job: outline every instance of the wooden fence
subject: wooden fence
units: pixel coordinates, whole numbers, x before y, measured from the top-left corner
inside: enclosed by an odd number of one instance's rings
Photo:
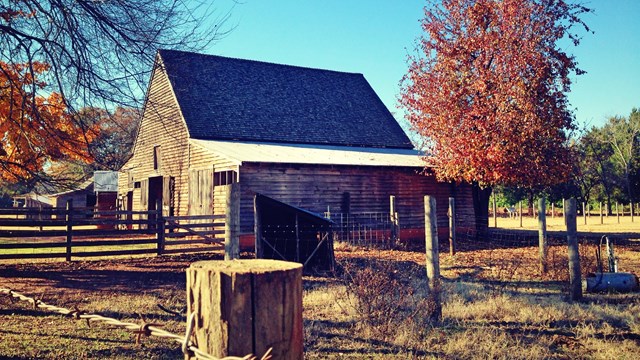
[[[224,248],[225,224],[225,215],[180,216],[164,217],[161,211],[98,211],[91,208],[74,208],[70,201],[65,208],[0,208],[0,260],[9,259],[41,259],[64,258],[68,261],[74,258],[150,254],[170,254],[220,250]]]

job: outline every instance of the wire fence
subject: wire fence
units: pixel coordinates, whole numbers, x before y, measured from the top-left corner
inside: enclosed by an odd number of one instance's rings
[[[204,360],[253,360],[257,359],[252,353],[243,357],[232,356],[221,358],[212,356],[202,351],[196,347],[191,339],[197,313],[192,313],[188,319],[186,328],[185,335],[181,336],[161,329],[162,325],[155,323],[148,323],[143,317],[141,324],[129,322],[124,322],[116,319],[95,314],[89,314],[77,309],[71,310],[66,308],[48,304],[40,300],[6,288],[0,288],[0,294],[9,296],[10,298],[30,303],[34,309],[41,309],[57,313],[78,320],[85,320],[90,328],[92,323],[103,323],[109,325],[126,329],[136,334],[136,343],[140,344],[142,335],[146,337],[154,336],[173,340],[181,345],[181,350],[186,356]],[[263,355],[262,360],[267,360],[271,358],[270,350]]]
[[[397,237],[393,232],[393,223],[389,213],[377,212],[363,212],[361,213],[325,213],[325,217],[329,218],[334,222],[333,229],[336,240],[359,246],[390,249],[396,246]]]
[[[524,228],[519,228],[519,218],[507,214],[498,218],[496,228],[492,216],[486,219],[488,226],[482,231],[461,221],[455,223],[455,255],[450,251],[449,230],[447,224],[439,222],[439,246],[442,268],[449,276],[471,280],[508,283],[529,282],[548,282],[564,283],[569,281],[568,241],[564,219],[561,215],[547,218],[545,247],[541,247],[537,219],[524,217]],[[633,220],[628,214],[626,218],[604,217],[601,225],[599,217],[588,218],[586,227],[583,218],[577,218],[581,275],[583,279],[600,271],[602,266],[596,255],[601,246],[600,241],[603,235],[607,235],[613,245],[619,271],[640,274],[640,219]],[[331,220],[335,222],[334,228],[337,249],[342,250],[345,244],[371,250],[373,255],[379,249],[424,251],[425,233],[423,228],[399,228],[396,238],[392,238],[390,215],[386,213],[379,213],[369,218],[340,216],[340,214],[331,214]],[[404,257],[403,253],[397,253],[398,258]],[[615,232],[605,233],[612,228]]]

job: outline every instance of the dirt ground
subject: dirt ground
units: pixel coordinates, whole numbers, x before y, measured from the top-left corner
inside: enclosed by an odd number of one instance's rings
[[[640,351],[640,316],[636,314],[634,320],[620,320],[624,315],[607,315],[613,306],[630,306],[637,311],[640,301],[636,295],[616,300],[581,316],[611,318],[598,325],[589,320],[562,316],[540,323],[537,319],[557,307],[563,312],[567,273],[566,248],[560,245],[550,247],[551,268],[547,274],[539,274],[536,246],[499,247],[485,244],[471,249],[462,248],[455,256],[441,253],[441,272],[451,294],[445,313],[449,320],[441,327],[401,331],[407,339],[389,339],[361,327],[359,318],[348,307],[341,279],[330,276],[305,276],[303,281],[305,290],[305,353],[309,359],[338,358],[377,359],[396,358],[509,358],[510,351],[497,349],[460,352],[465,347],[461,341],[475,341],[490,347],[490,341],[473,338],[484,333],[495,334],[492,343],[509,345],[522,350],[523,358],[634,358]],[[184,316],[169,313],[159,308],[157,304],[180,313],[185,304],[185,269],[194,261],[223,259],[221,254],[127,258],[93,261],[24,263],[0,262],[0,288],[8,288],[52,304],[112,317],[125,321],[139,322],[141,318],[162,324],[168,330],[181,335],[184,331]],[[94,358],[127,359],[132,358],[173,359],[182,357],[178,344],[157,338],[143,339],[141,345],[135,344],[135,333],[94,324],[90,329],[86,324],[0,297],[0,359],[77,359]],[[364,268],[373,262],[390,262],[394,264],[389,278],[409,276],[414,282],[423,279],[425,253],[418,251],[376,250],[343,245],[336,245],[336,258],[341,264],[351,263]],[[640,247],[630,245],[616,248],[620,261],[627,268],[640,273]],[[517,303],[516,307],[541,307],[534,320],[514,320],[510,303]],[[515,296],[524,289],[537,295],[532,301]],[[587,356],[589,351],[599,351],[616,356]],[[594,268],[594,262],[584,261],[584,272]],[[460,290],[465,294],[462,305],[457,305]],[[591,248],[585,248],[585,259],[592,258]],[[474,305],[480,307],[475,315],[468,315]],[[601,300],[590,298],[589,303],[600,304]],[[575,345],[578,340],[586,347],[582,349]],[[627,313],[631,308],[624,308],[619,313]],[[504,306],[497,310],[486,305],[497,306]],[[535,353],[523,349],[538,349]]]

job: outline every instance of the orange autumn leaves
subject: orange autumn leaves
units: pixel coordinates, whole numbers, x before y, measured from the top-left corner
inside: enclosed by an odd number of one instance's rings
[[[69,113],[61,95],[55,92],[45,93],[45,88],[47,84],[38,77],[45,75],[49,68],[47,64],[39,62],[33,62],[29,64],[10,64],[0,61],[0,154],[0,180],[11,182],[28,179],[42,170],[47,163],[66,158],[87,161],[92,160],[86,146],[97,135],[95,128],[83,128]]]
[[[436,174],[441,180],[474,182],[482,186],[505,185],[532,187],[557,183],[567,179],[571,171],[572,153],[568,145],[568,132],[574,128],[573,117],[569,110],[566,95],[571,84],[569,73],[580,73],[574,58],[558,48],[557,41],[570,35],[568,29],[575,23],[583,24],[576,16],[588,9],[558,0],[444,0],[442,5],[426,9],[422,25],[426,35],[420,42],[420,55],[409,58],[409,70],[403,81],[400,101],[406,110],[406,116],[413,126],[427,141],[427,149]]]

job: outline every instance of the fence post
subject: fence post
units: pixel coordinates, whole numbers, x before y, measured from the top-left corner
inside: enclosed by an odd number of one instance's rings
[[[456,230],[455,228],[456,224],[455,197],[449,197],[449,236],[450,254],[451,256],[455,255],[456,251]]]
[[[620,221],[620,217],[619,208],[618,202],[616,202],[616,212],[617,222],[619,225]]]
[[[302,264],[282,261],[261,259],[246,259],[230,261],[201,261],[191,264],[186,272],[187,294],[187,312],[188,318],[195,312],[193,336],[200,350],[217,358],[254,354],[260,357],[271,347],[273,359],[299,360],[303,358],[302,275]],[[184,359],[196,359],[187,354]]]
[[[572,301],[576,301],[582,299],[582,287],[581,272],[579,250],[578,246],[577,231],[576,206],[576,202],[574,198],[568,199],[567,220],[567,231],[568,251],[570,282],[570,297]]]
[[[538,222],[539,242],[539,254],[540,268],[541,274],[545,274],[547,271],[547,245],[546,216],[546,201],[544,197],[539,198]]]
[[[551,216],[553,220],[555,217],[555,203],[553,202],[551,202]]]
[[[567,214],[566,209],[567,204],[566,203],[566,199],[563,198],[562,201],[562,211],[563,221],[566,228],[566,218]]]
[[[233,183],[228,185],[227,184],[226,203],[226,209],[225,216],[226,214],[225,227],[225,260],[238,259],[239,257],[239,236],[240,228],[239,230],[240,204],[240,183]]]
[[[433,305],[433,311],[430,316],[433,321],[440,321],[442,316],[440,293],[441,289],[440,284],[439,253],[436,202],[435,196],[424,196],[425,218],[426,263],[426,270],[428,283],[429,297]]]
[[[522,201],[520,201],[519,204],[519,214],[520,228],[524,227],[523,226],[523,220],[522,215],[523,217],[522,210]]]
[[[258,204],[258,196],[257,193],[254,197],[254,223],[255,245],[255,255],[257,259],[263,258],[262,237],[262,223],[260,211],[261,211]]]
[[[494,192],[493,197],[492,205],[493,209],[493,212],[494,228],[497,228],[497,210],[496,199],[496,195]]]
[[[397,228],[398,223],[396,205],[396,200],[394,195],[390,195],[390,209],[391,231],[391,238],[393,243],[397,242],[398,238],[398,226]]]
[[[633,224],[634,220],[633,202],[630,202],[630,211],[631,221]]]
[[[164,254],[165,240],[165,220],[163,216],[162,207],[162,199],[157,199],[156,204],[156,226],[157,248],[157,256]]]
[[[66,212],[65,216],[66,226],[66,261],[71,261],[72,245],[73,220],[73,199],[68,199],[66,203]]]
[[[584,225],[587,225],[587,213],[586,206],[585,202],[582,202],[582,206],[584,222]]]
[[[601,202],[599,202],[599,213],[600,223],[602,226],[604,218],[603,217],[603,203]]]

